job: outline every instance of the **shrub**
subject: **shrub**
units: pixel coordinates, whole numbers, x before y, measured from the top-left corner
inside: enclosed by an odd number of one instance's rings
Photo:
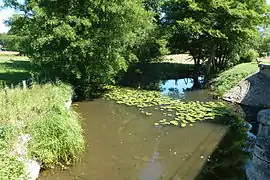
[[[259,53],[255,50],[252,49],[245,51],[240,58],[240,63],[245,63],[252,62],[256,61],[257,60],[255,59],[259,57]]]

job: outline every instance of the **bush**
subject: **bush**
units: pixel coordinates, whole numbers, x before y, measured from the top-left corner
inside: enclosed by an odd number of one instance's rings
[[[47,73],[50,78],[57,77],[76,86],[80,86],[79,90],[87,97],[92,91],[93,87],[100,89],[105,84],[113,82],[116,74],[121,71],[127,69],[129,62],[136,60],[136,56],[133,50],[137,44],[142,44],[154,27],[152,22],[154,14],[145,10],[144,5],[141,0],[126,0],[116,1],[112,0],[100,1],[93,1],[95,0],[85,1],[83,4],[76,1],[68,1],[68,3],[64,3],[60,0],[48,1],[48,3],[44,3],[37,0],[30,1],[25,1],[25,6],[32,17],[20,15],[14,16],[9,22],[12,26],[11,30],[14,34],[25,35],[24,44],[28,44],[22,48],[27,55]]]
[[[255,62],[258,57],[259,57],[259,53],[255,50],[250,49],[250,50],[245,51],[243,54],[240,58],[240,63],[242,63]]]

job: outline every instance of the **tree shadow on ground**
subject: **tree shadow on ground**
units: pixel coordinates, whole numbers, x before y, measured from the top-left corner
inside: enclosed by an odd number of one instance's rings
[[[35,66],[29,61],[14,61],[13,60],[9,61],[0,63],[0,85],[3,86],[7,85],[8,86],[14,85],[15,86],[22,82],[24,80],[29,80],[32,76],[32,74],[38,72],[38,68]]]
[[[0,73],[0,83],[5,85],[11,86],[12,85],[16,86],[17,85],[20,83],[22,83],[23,80],[27,80],[31,78],[31,73],[27,72],[7,72],[5,73]]]
[[[12,60],[7,62],[1,63],[0,64],[0,68],[3,69],[13,70],[20,71],[33,71],[34,69],[33,63],[32,65],[30,62],[31,61],[18,61]]]

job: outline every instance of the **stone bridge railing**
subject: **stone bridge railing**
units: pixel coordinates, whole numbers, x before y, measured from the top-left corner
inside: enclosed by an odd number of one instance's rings
[[[268,110],[263,110],[258,113],[258,120],[260,124],[259,129],[256,140],[255,149],[254,147],[252,162],[250,166],[247,170],[247,176],[248,180],[270,180],[270,109],[266,109]]]

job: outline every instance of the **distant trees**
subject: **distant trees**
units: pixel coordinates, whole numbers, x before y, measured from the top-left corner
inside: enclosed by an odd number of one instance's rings
[[[267,28],[262,29],[260,42],[257,48],[257,50],[260,54],[260,56],[270,56],[270,31],[269,27],[265,27]]]
[[[4,33],[0,33],[0,44],[3,48],[4,50],[13,51],[19,51],[23,50],[21,48],[21,37],[16,35],[12,35]]]
[[[255,40],[258,40],[259,34],[258,28],[267,20],[269,13],[267,5],[265,0],[248,0],[244,1],[234,0],[221,0],[217,1],[211,0],[167,0],[163,6],[163,12],[164,16],[162,21],[164,25],[169,31],[170,35],[169,40],[169,45],[172,52],[176,53],[189,52],[192,56],[196,65],[199,65],[206,60],[207,72],[220,70],[239,62],[241,54],[256,44]]]

